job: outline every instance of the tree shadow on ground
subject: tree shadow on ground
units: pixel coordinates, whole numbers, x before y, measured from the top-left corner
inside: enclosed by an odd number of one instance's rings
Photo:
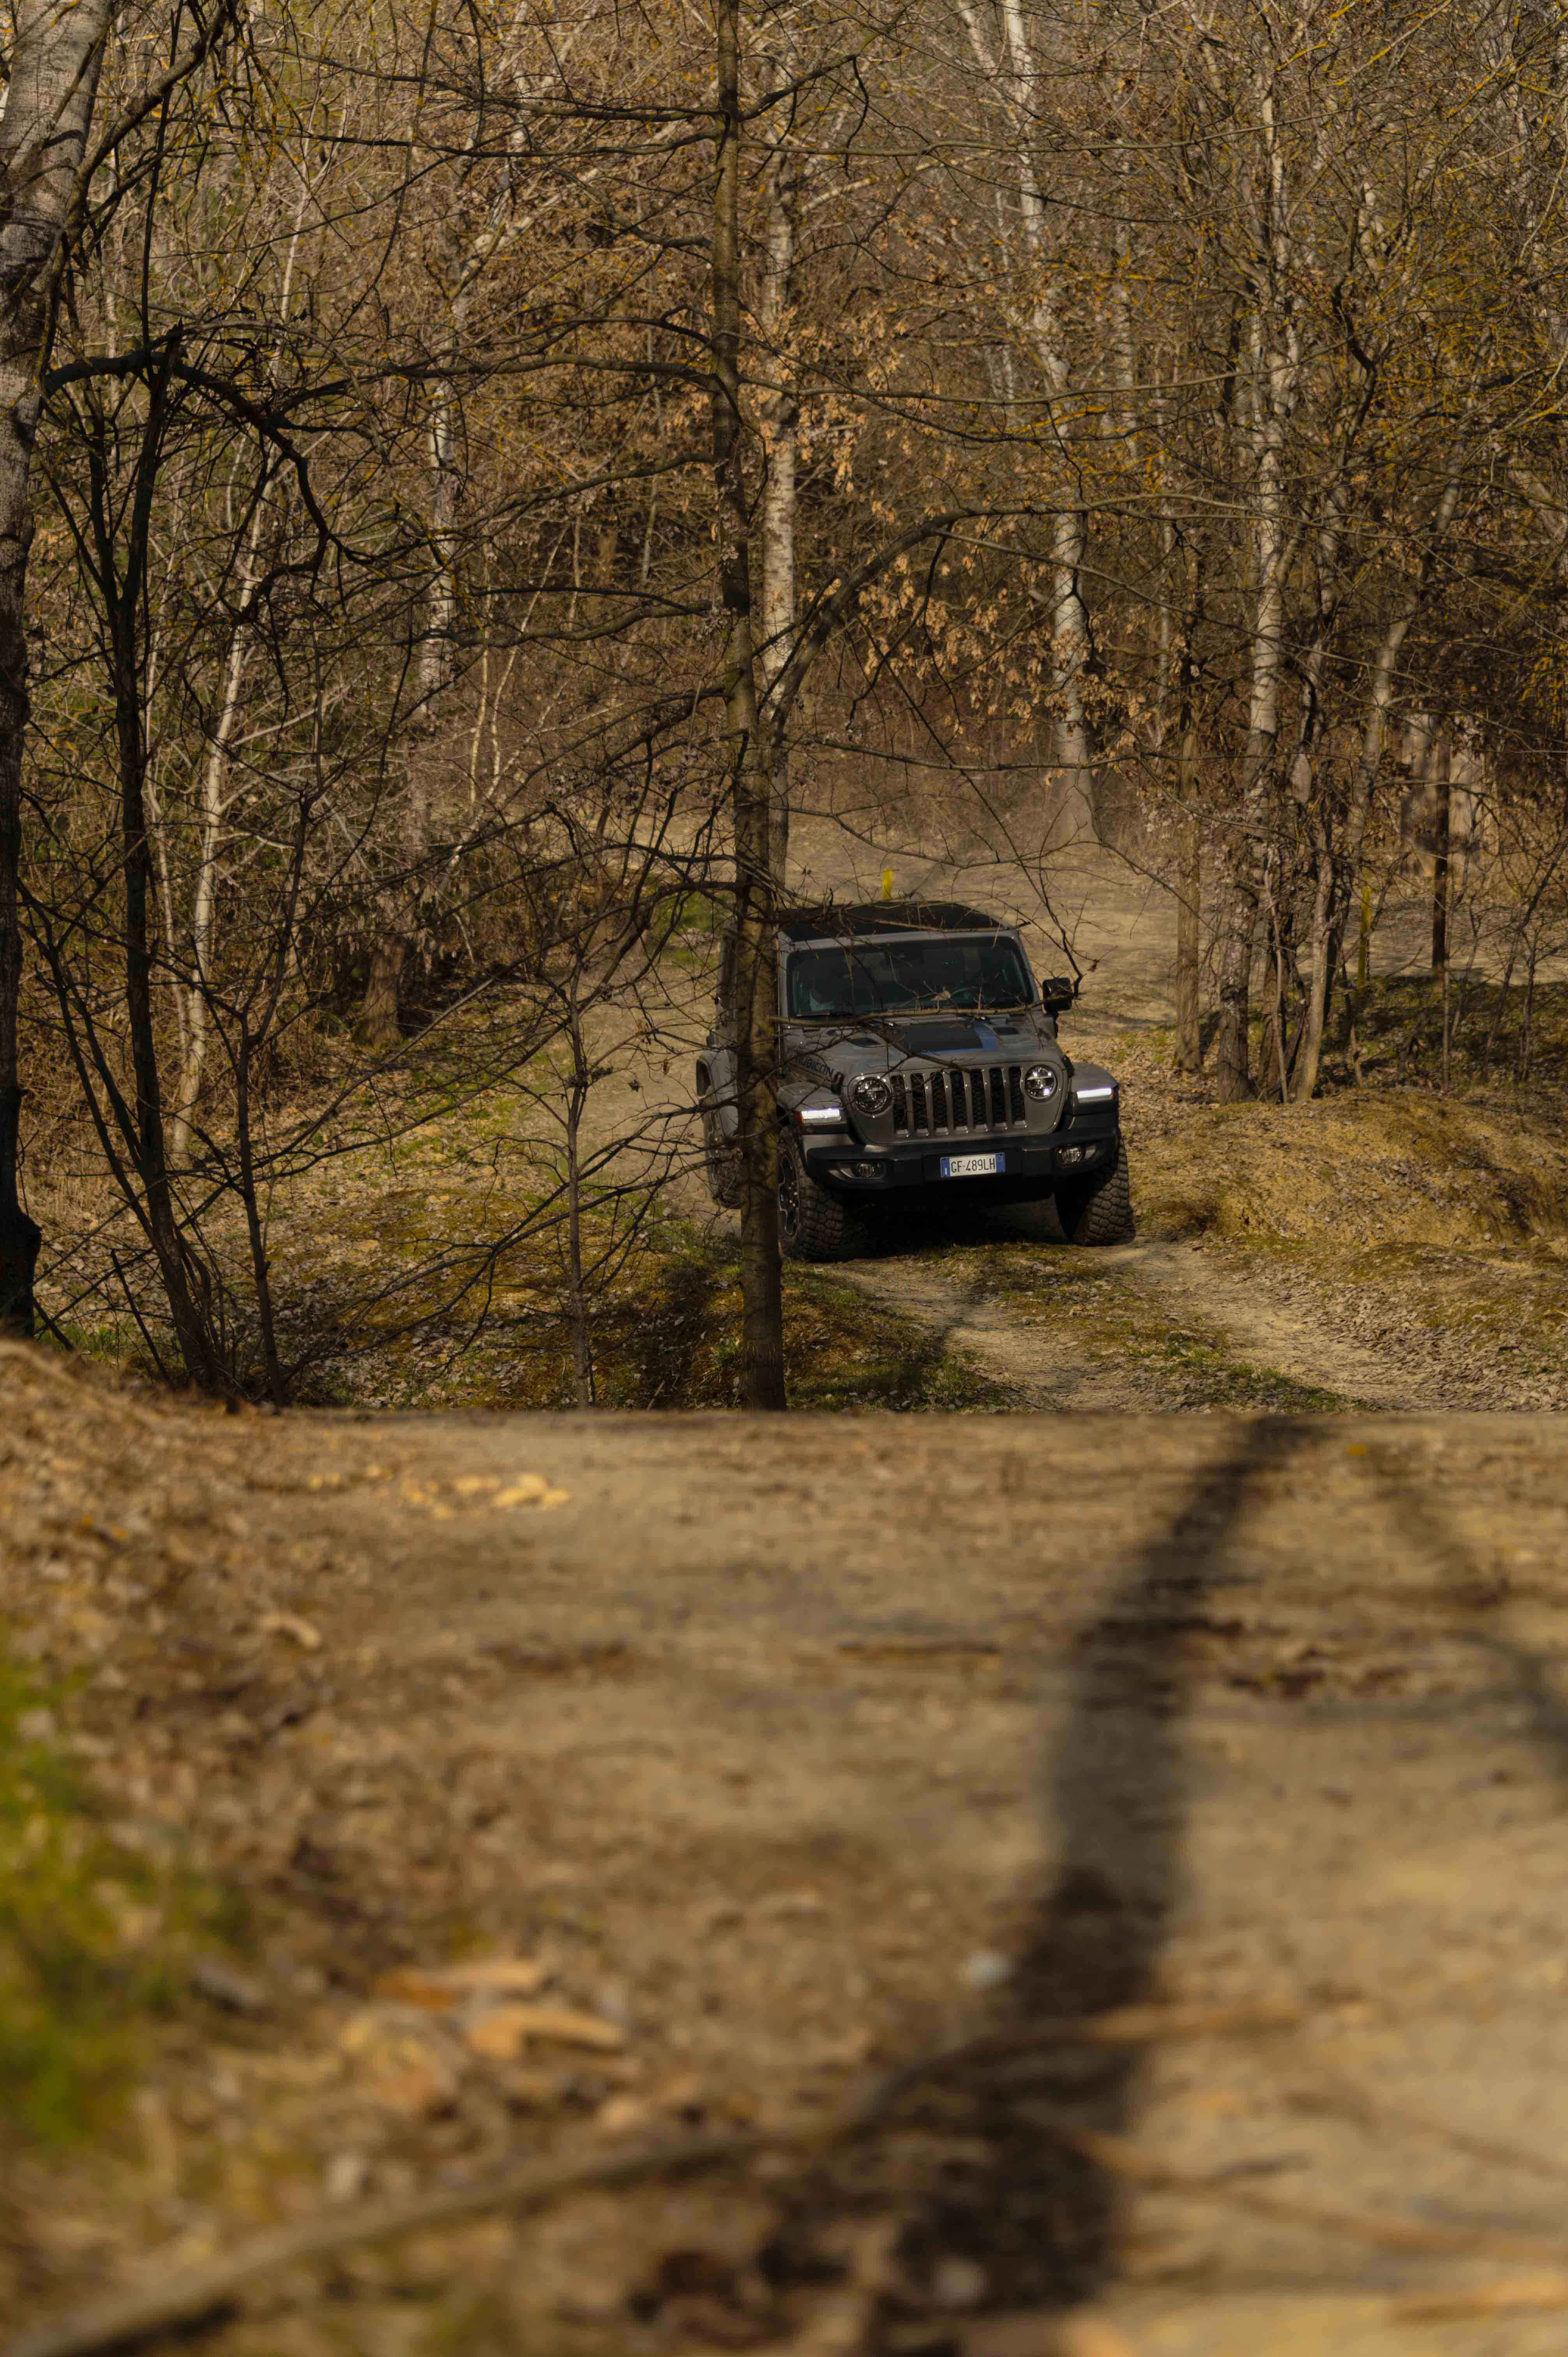
[[[1116,2271],[1122,2189],[1110,2173],[1064,2137],[1063,2129],[1121,2133],[1135,2113],[1141,2064],[1137,2049],[1102,2045],[1061,2025],[1155,1996],[1160,1961],[1179,1893],[1186,1797],[1178,1726],[1186,1699],[1183,1639],[1203,1609],[1216,1568],[1257,1487],[1309,1441],[1311,1426],[1274,1417],[1251,1423],[1220,1460],[1198,1477],[1172,1524],[1138,1555],[1078,1644],[1072,1702],[1048,1776],[1059,1862],[1006,1980],[970,2040],[903,2072],[870,2124],[837,2196],[855,2206],[894,2202],[903,2217],[897,2263],[873,2314],[872,2346],[933,2356],[960,2345],[960,2329],[942,2296],[943,2271],[961,2260],[980,2270],[986,2307],[1061,2312],[1092,2297]]]
[[[1123,2181],[1095,2155],[1094,2139],[1128,2132],[1141,2104],[1143,2048],[1105,2044],[1074,2026],[1088,2017],[1160,1999],[1160,1964],[1180,1900],[1187,1802],[1180,1729],[1188,1697],[1185,1637],[1200,1627],[1227,1550],[1257,1497],[1318,1436],[1309,1422],[1261,1417],[1194,1484],[1172,1523],[1138,1554],[1078,1643],[1071,1702],[1047,1778],[1058,1861],[1003,1986],[961,2042],[917,2058],[884,2083],[863,2114],[860,2133],[811,2189],[804,2210],[891,2213],[899,2222],[894,2265],[880,2265],[866,2344],[883,2357],[962,2357],[965,2322],[945,2293],[955,2262],[971,2270],[988,2310],[1032,2311],[1042,2323],[1095,2299],[1118,2277],[1124,2206]],[[1500,1674],[1485,1702],[1509,1709],[1559,1778],[1568,1778],[1568,1713],[1533,1652],[1487,1622],[1506,1593],[1389,1452],[1371,1446],[1359,1467],[1412,1559],[1430,1563],[1462,1630]]]

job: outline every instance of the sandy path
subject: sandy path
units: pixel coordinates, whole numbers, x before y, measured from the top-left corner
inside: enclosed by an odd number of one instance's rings
[[[1223,1250],[1179,1242],[1133,1245],[1117,1255],[1120,1262],[1170,1315],[1189,1317],[1222,1330],[1235,1356],[1342,1396],[1359,1406],[1408,1412],[1448,1406],[1442,1379],[1357,1345],[1323,1320],[1274,1296],[1253,1270],[1239,1271],[1228,1265]]]
[[[1449,1405],[1443,1379],[1358,1345],[1293,1298],[1276,1297],[1252,1270],[1231,1267],[1222,1249],[1188,1243],[1156,1242],[1098,1251],[1094,1268],[1144,1297],[1158,1320],[1220,1342],[1232,1359],[1369,1408],[1400,1413]],[[1069,1246],[1021,1237],[994,1246],[991,1283],[983,1273],[960,1275],[915,1253],[845,1265],[833,1273],[883,1306],[904,1315],[1015,1391],[1020,1405],[1128,1410],[1177,1403],[1151,1397],[1148,1375],[1057,1320],[1036,1321],[1006,1282],[1006,1256],[1013,1252],[1064,1256],[1066,1275],[1076,1275]]]
[[[202,1841],[262,1901],[254,1971],[285,2014],[274,2033],[224,2029],[214,2061],[186,2043],[154,2174],[137,2184],[135,2248],[220,2244],[356,2154],[376,2185],[452,2179],[494,2158],[699,2119],[809,2126],[857,2081],[967,2027],[1002,2039],[908,2095],[855,2163],[854,2214],[907,2221],[907,2260],[876,2311],[884,2349],[1042,2350],[1041,2303],[1087,2303],[1119,2356],[1542,2357],[1562,2348],[1561,2315],[1447,2322],[1402,2319],[1396,2302],[1512,2273],[1500,2233],[1557,2248],[1568,2103],[1568,1893],[1561,1871],[1568,1630],[1563,1426],[1551,1418],[1326,1420],[1076,1416],[1000,1418],[296,1417],[245,1434],[189,1421],[237,1501],[227,1566],[199,1551],[152,1630],[131,1614],[81,1707],[124,1805]],[[448,2346],[462,2301],[493,2300],[499,2346],[620,2347],[639,2287],[681,2349],[742,2330],[715,2257],[704,2328],[656,2288],[660,2253],[755,2250],[779,2193],[771,2182],[579,2204],[546,2223],[291,2287],[214,2343],[228,2357],[378,2357]],[[377,1975],[453,1941],[543,1955],[556,2000],[625,2026],[620,2051],[465,2067],[428,2119],[366,2073]],[[1107,2047],[1040,2028],[1092,2009],[1155,2004],[1215,2008],[1212,2033]],[[1111,2136],[1197,2190],[1136,2189],[1110,2160],[1063,2162],[1062,2126]],[[32,2281],[30,2314],[103,2272],[81,2227]],[[1321,2210],[1387,2218],[1455,2244],[1423,2252],[1311,2222]],[[786,2273],[774,2336],[811,2329],[823,2285]],[[525,1467],[570,1491],[553,1512],[489,1502]],[[319,1648],[257,1631],[260,1605],[306,1620]],[[387,2035],[431,2041],[442,2024],[389,2007]],[[828,2233],[840,2206],[819,2187],[803,2215]],[[1284,2007],[1285,2028],[1249,2031],[1258,2005]]]

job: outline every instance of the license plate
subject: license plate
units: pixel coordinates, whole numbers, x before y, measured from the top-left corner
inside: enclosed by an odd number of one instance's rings
[[[959,1178],[997,1175],[1001,1165],[1001,1157],[994,1152],[944,1156],[940,1157],[940,1174],[943,1178]]]

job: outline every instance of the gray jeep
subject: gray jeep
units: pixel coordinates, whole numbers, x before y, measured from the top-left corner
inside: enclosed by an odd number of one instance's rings
[[[1069,1060],[1057,1039],[1057,1021],[1076,995],[1071,980],[1035,981],[1017,930],[956,902],[881,902],[794,910],[779,926],[780,1049],[779,1196],[782,1249],[794,1258],[851,1258],[868,1244],[877,1208],[918,1187],[939,1190],[943,1199],[987,1206],[1054,1200],[1062,1232],[1076,1244],[1114,1244],[1133,1236],[1127,1157],[1120,1133],[1118,1084],[1105,1070]],[[741,1193],[736,1087],[733,935],[723,942],[716,1018],[695,1070],[708,1186],[716,1203],[734,1208]]]

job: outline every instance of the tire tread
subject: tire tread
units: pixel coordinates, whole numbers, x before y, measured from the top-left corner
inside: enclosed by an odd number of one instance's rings
[[[1135,1232],[1131,1202],[1129,1162],[1124,1140],[1119,1139],[1116,1162],[1096,1178],[1069,1189],[1057,1189],[1058,1217],[1067,1240],[1080,1246],[1105,1246],[1132,1241]]]

